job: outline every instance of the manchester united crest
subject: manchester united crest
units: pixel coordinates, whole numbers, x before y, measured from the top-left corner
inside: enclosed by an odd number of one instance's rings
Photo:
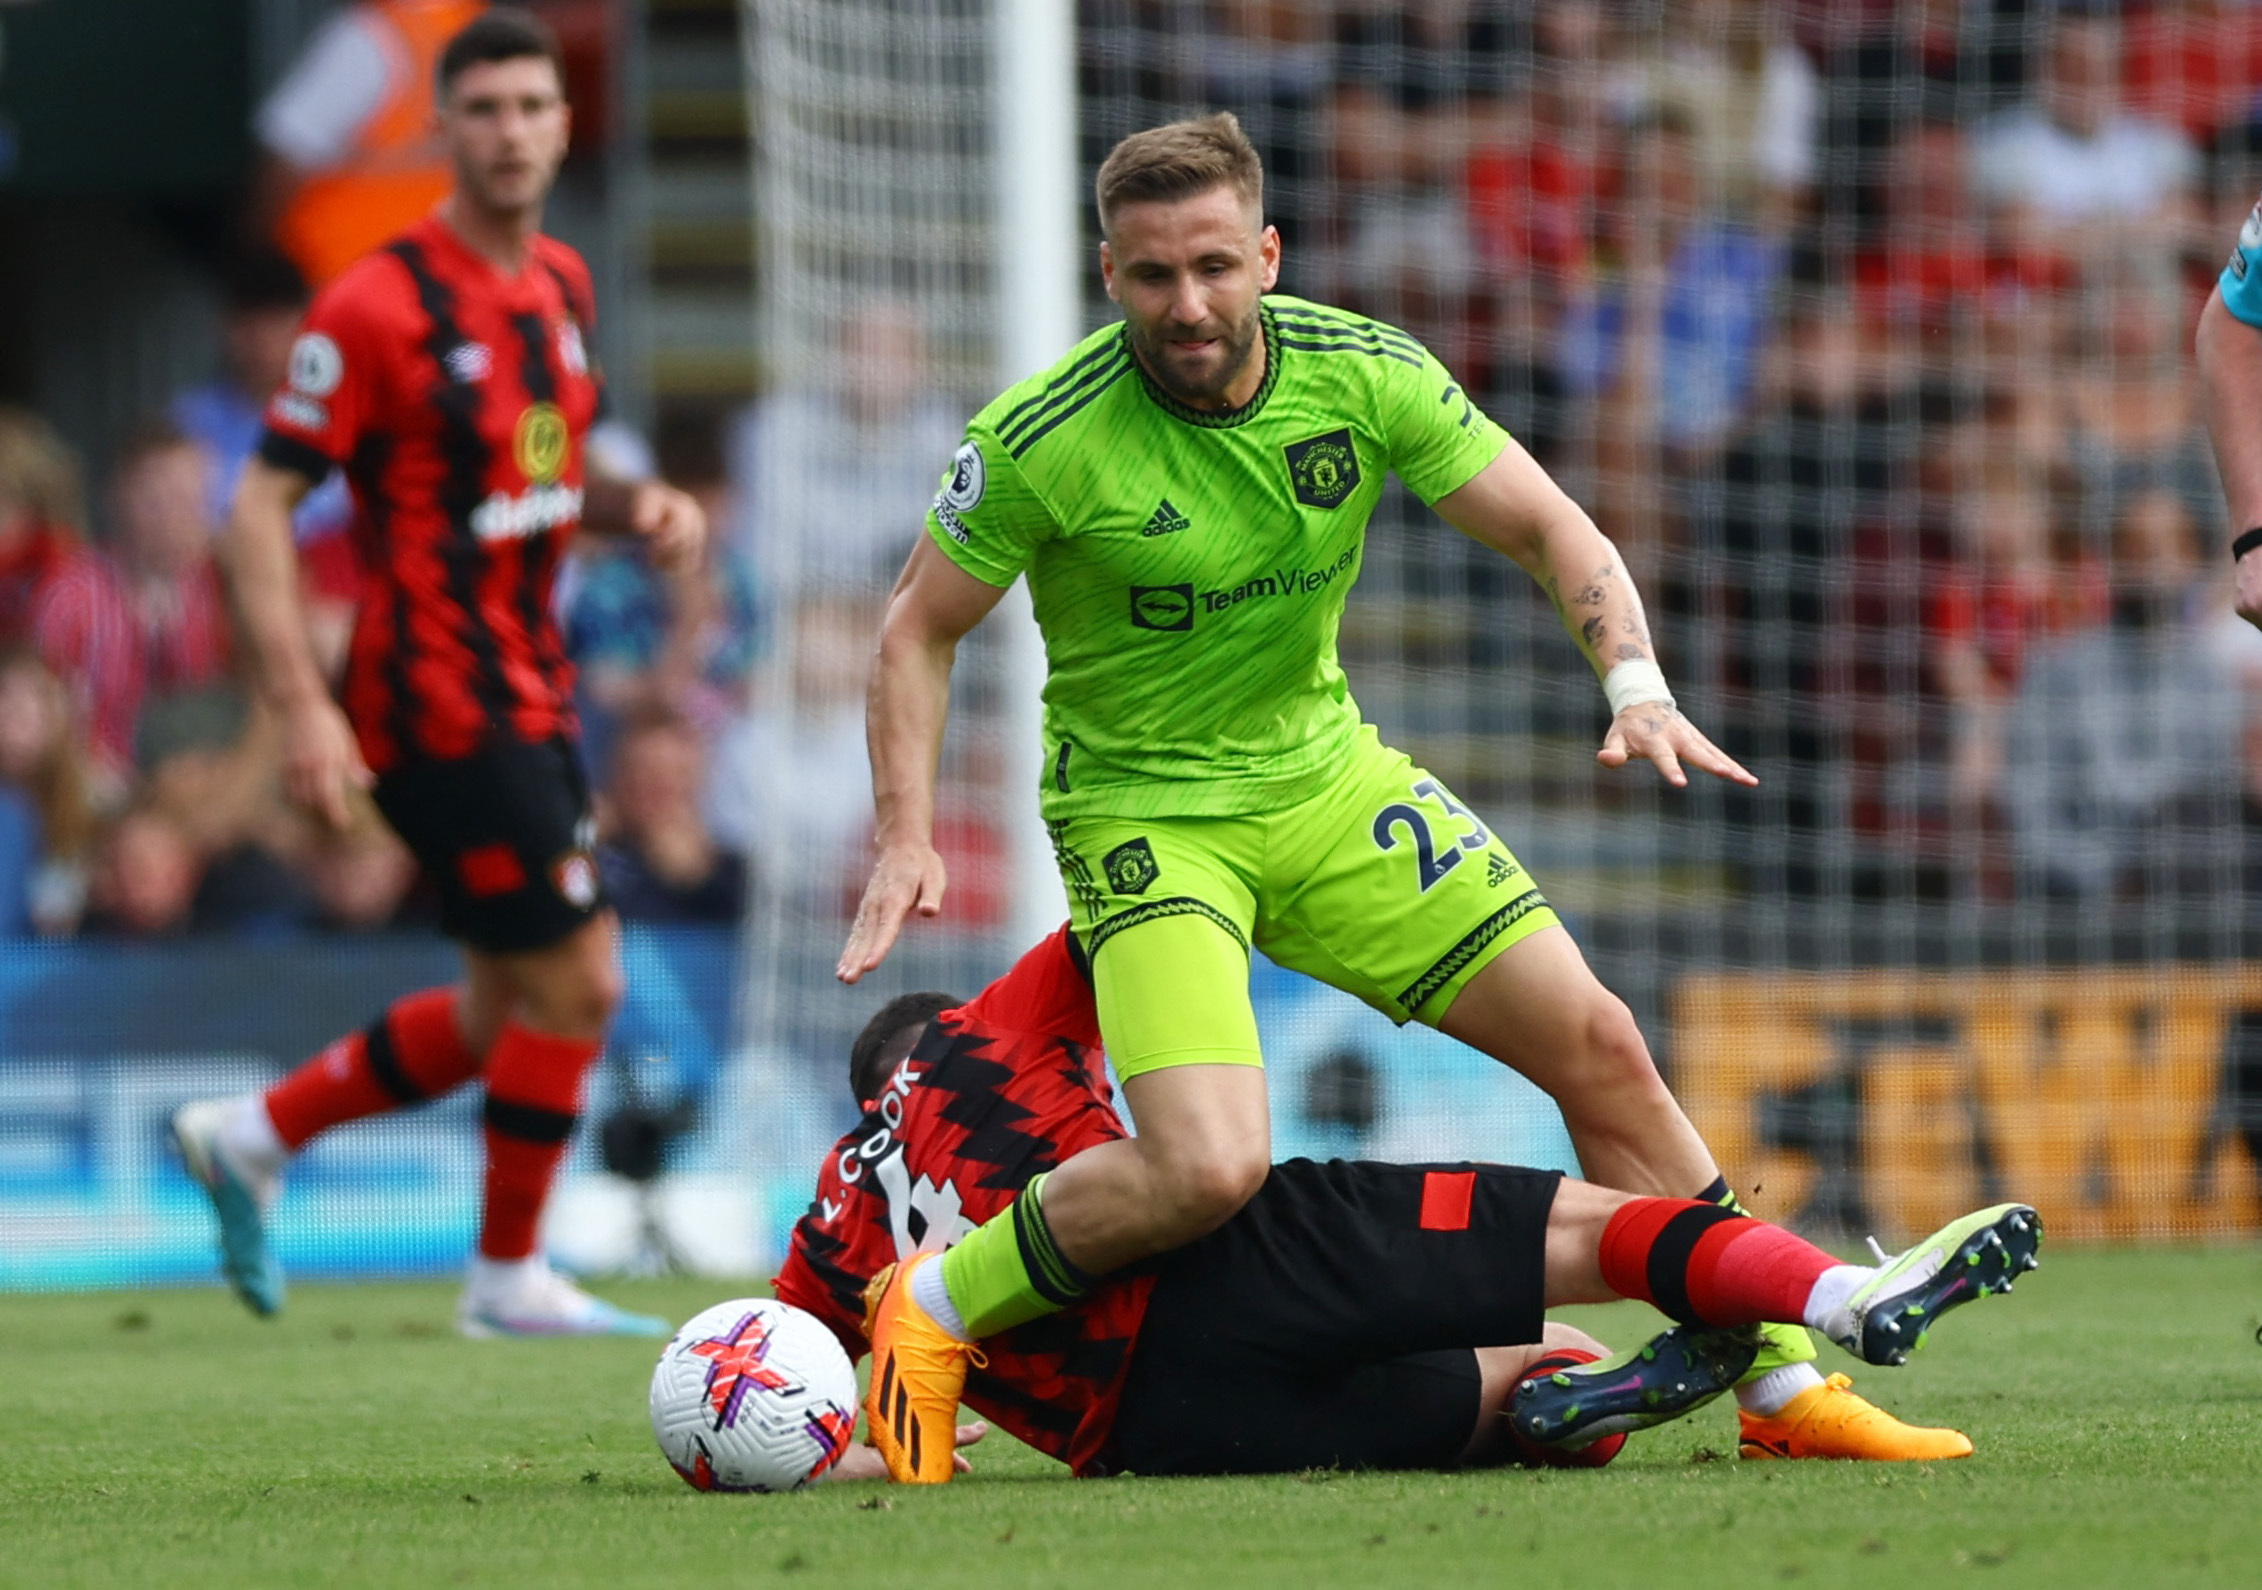
[[[1127,842],[1108,852],[1103,858],[1102,864],[1112,889],[1119,894],[1137,895],[1144,892],[1159,876],[1159,866],[1146,839],[1142,837]]]
[[[1310,507],[1330,510],[1340,505],[1358,485],[1361,476],[1351,431],[1346,427],[1289,445],[1284,448],[1296,500]]]

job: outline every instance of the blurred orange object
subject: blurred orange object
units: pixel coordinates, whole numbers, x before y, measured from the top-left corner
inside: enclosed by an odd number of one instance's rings
[[[277,222],[274,239],[316,287],[423,218],[450,190],[453,178],[435,135],[435,68],[445,44],[485,8],[484,0],[363,0],[358,8],[373,37],[384,40],[388,75],[385,99],[356,135],[344,158],[337,165],[310,175],[295,190]]]

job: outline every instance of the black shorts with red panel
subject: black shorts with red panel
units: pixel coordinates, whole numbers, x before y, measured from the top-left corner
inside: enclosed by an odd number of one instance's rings
[[[1161,1259],[1112,1432],[1113,1466],[1144,1474],[1254,1473],[1324,1468],[1443,1468],[1455,1465],[1476,1431],[1482,1385],[1475,1348],[1538,1342],[1544,1322],[1546,1231],[1560,1173],[1480,1164],[1421,1165],[1295,1160],[1276,1165],[1256,1197],[1218,1231]]]
[[[532,744],[497,736],[465,758],[408,760],[380,774],[373,792],[379,809],[435,882],[441,898],[443,932],[472,948],[500,955],[539,950],[563,941],[609,906],[593,850],[594,816],[577,746],[563,736]]]

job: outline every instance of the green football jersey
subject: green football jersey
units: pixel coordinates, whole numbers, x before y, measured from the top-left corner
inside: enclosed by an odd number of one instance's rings
[[[1229,416],[1190,409],[1159,389],[1139,366],[1120,323],[1091,335],[1051,369],[1010,389],[975,416],[927,520],[935,544],[970,575],[1002,588],[1026,573],[1046,650],[1044,815],[1229,815],[1265,810],[1312,793],[1348,751],[1361,722],[1337,658],[1338,626],[1388,470],[1431,503],[1465,484],[1506,447],[1507,438],[1417,340],[1400,330],[1335,309],[1276,295],[1262,306],[1267,371],[1256,397]]]

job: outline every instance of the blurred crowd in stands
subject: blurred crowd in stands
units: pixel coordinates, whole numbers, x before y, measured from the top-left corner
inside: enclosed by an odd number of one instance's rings
[[[1416,331],[1572,491],[1622,547],[1663,621],[1668,666],[1720,740],[1768,780],[1722,808],[1751,832],[1749,881],[1768,890],[2107,900],[2220,880],[2222,834],[2262,814],[2262,640],[2229,613],[2221,503],[2191,384],[2190,329],[2262,182],[2262,7],[2202,0],[1836,0],[1403,0],[1081,0],[1086,168],[1121,134],[1180,113],[1235,108],[1268,158],[1268,210],[1289,244],[1284,289],[1345,304]],[[353,7],[261,113],[267,236],[231,270],[213,377],[140,426],[96,483],[37,415],[0,409],[0,934],[290,931],[411,925],[429,916],[406,855],[373,815],[347,835],[318,831],[279,799],[273,729],[239,682],[212,545],[310,289],[338,261],[290,251],[324,161],[398,166],[403,109],[370,103]],[[580,685],[608,881],[631,918],[737,921],[756,879],[813,850],[855,851],[869,821],[861,681],[880,602],[976,393],[938,388],[916,310],[880,296],[846,315],[830,387],[769,393],[741,415],[664,414],[650,443],[622,430],[596,438],[703,496],[721,534],[709,569],[671,580],[620,548],[584,548],[558,593]],[[354,603],[351,503],[335,481],[300,512],[306,590],[325,657],[340,655]],[[1005,903],[983,893],[1001,841],[979,812],[944,810],[939,826],[967,921],[998,921]],[[1514,587],[1475,551],[1443,585],[1480,606]],[[994,747],[953,741],[957,789],[995,784]],[[442,24],[439,0],[393,7]]]
[[[2230,614],[2222,506],[2192,384],[2191,327],[2262,185],[2262,8],[2227,0],[1904,0],[1315,4],[1086,0],[1085,90],[1093,151],[1157,105],[1234,104],[1268,155],[1292,291],[1346,303],[1417,331],[1596,515],[1662,610],[1668,670],[1702,698],[1721,742],[1770,777],[1756,797],[1723,805],[1755,830],[1754,882],[1772,889],[2101,899],[2226,877],[2219,836],[2262,810],[2262,640]],[[1469,589],[1497,587],[1470,553]]]
[[[264,400],[279,385],[308,291],[282,255],[254,255],[230,284],[221,373],[133,431],[97,491],[85,490],[74,454],[33,414],[0,408],[0,935],[163,937],[185,933],[359,930],[428,924],[436,916],[406,851],[369,807],[343,834],[320,826],[282,799],[275,724],[243,686],[214,552],[235,475],[256,443]],[[600,865],[624,914],[633,920],[735,924],[744,913],[749,877],[744,855],[718,841],[707,819],[707,746],[746,711],[762,634],[747,561],[728,545],[698,574],[664,577],[626,545],[591,544],[572,563],[559,603],[576,658],[590,772],[600,795]],[[298,517],[303,587],[319,656],[333,674],[342,664],[359,582],[348,495],[336,479],[308,498]],[[719,523],[728,523],[718,446],[663,435],[659,466],[706,498]]]
[[[483,7],[483,0],[362,0],[333,10],[259,109],[242,240],[218,285],[223,307],[211,375],[135,425],[91,490],[78,457],[38,414],[0,406],[0,937],[94,935],[150,940],[195,933],[282,933],[431,926],[438,913],[409,856],[366,800],[344,833],[315,822],[282,798],[277,726],[244,687],[215,553],[240,468],[258,444],[266,401],[283,384],[298,326],[317,286],[430,210],[450,181],[432,132],[432,71],[443,42]],[[737,924],[751,888],[747,859],[709,824],[708,750],[747,709],[763,636],[748,560],[729,543],[696,575],[664,577],[624,544],[591,544],[570,562],[557,599],[580,671],[586,757],[598,798],[600,866],[624,917],[647,922]],[[342,665],[361,577],[345,480],[333,475],[297,513],[303,590],[318,657],[334,678]],[[729,526],[722,447],[711,426],[662,433],[657,458],[644,440],[618,426],[591,439],[701,495],[717,525]],[[567,41],[567,73],[589,108],[579,130],[601,128],[607,96],[584,77],[611,24],[601,4],[564,0],[543,9]]]

